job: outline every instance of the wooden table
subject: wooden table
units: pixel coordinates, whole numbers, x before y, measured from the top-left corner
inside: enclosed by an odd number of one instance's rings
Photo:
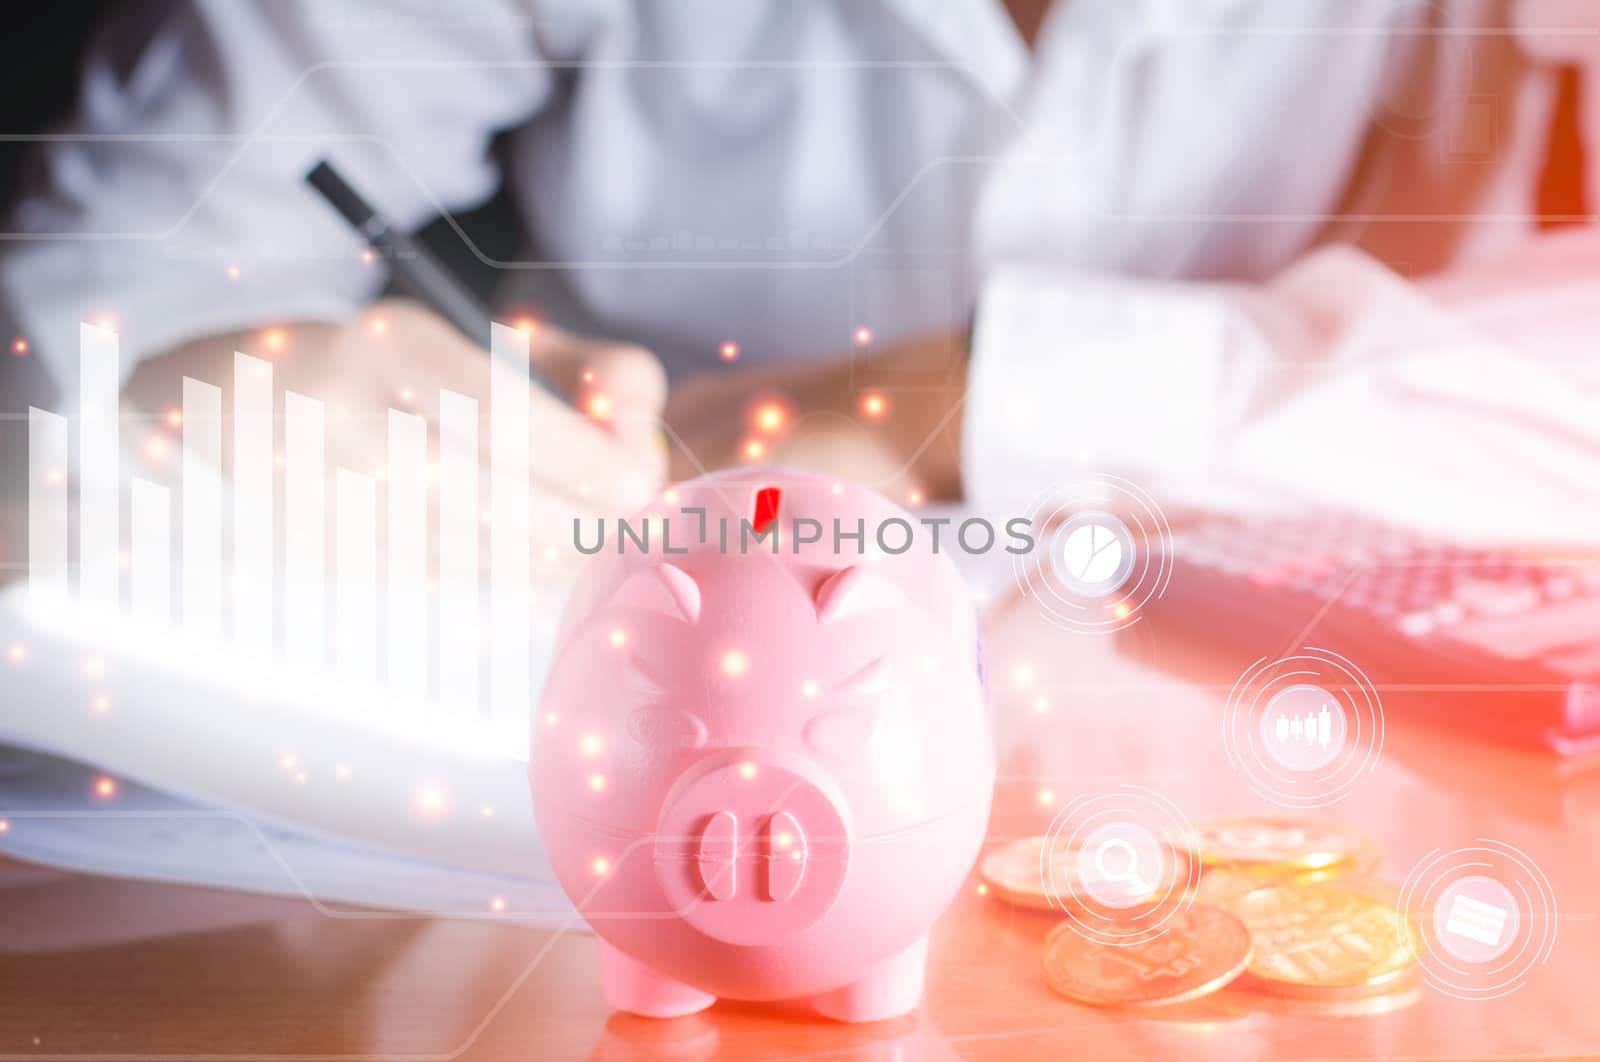
[[[1391,721],[1377,770],[1327,816],[1368,830],[1383,846],[1379,875],[1397,884],[1424,854],[1486,837],[1512,842],[1539,862],[1556,893],[1561,914],[1554,953],[1513,996],[1489,1002],[1456,1000],[1428,987],[1382,1003],[1383,1013],[1342,1015],[1231,990],[1194,1003],[1143,1013],[1100,1012],[1053,995],[1039,976],[1039,944],[1053,917],[1011,908],[978,893],[976,875],[934,931],[928,989],[920,1011],[901,1020],[854,1028],[768,1008],[728,1003],[677,1021],[657,1022],[609,1013],[598,994],[596,950],[589,936],[367,911],[321,913],[308,904],[180,887],[82,877],[0,863],[0,1016],[0,1060],[145,1058],[244,1059],[541,1059],[864,1058],[871,1059],[1456,1057],[1600,1054],[1600,773]],[[1043,831],[1062,800],[1128,783],[1146,785],[1176,802],[1191,819],[1270,810],[1230,766],[1219,739],[1223,698],[1234,677],[1187,659],[1150,627],[1139,636],[1168,666],[1159,671],[1118,653],[1108,640],[1066,634],[1040,621],[1027,602],[1013,602],[991,617],[991,649],[1002,753],[991,835],[995,841]]]

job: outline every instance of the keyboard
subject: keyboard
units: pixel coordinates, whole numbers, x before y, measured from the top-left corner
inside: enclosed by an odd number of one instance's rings
[[[1220,649],[1243,668],[1261,658],[1276,659],[1311,645],[1349,658],[1377,687],[1386,709],[1397,716],[1422,715],[1463,731],[1571,755],[1600,750],[1600,556],[1542,556],[1458,545],[1344,514],[1318,513],[1304,516],[1208,520],[1173,537],[1172,577],[1164,595],[1144,605],[1143,616],[1157,640],[1171,634]]]

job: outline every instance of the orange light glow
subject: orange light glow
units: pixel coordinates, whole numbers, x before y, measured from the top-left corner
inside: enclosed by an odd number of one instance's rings
[[[988,894],[988,887],[986,883],[980,882],[976,888],[978,895],[983,896]]]
[[[370,265],[375,261],[376,257],[375,253],[372,249],[368,248],[362,251],[360,256],[362,263]]]
[[[241,274],[240,268],[236,265],[231,265],[226,268],[225,274],[228,280],[233,281],[238,280]]]
[[[863,326],[857,328],[854,333],[854,341],[859,346],[865,346],[871,343],[873,338],[873,334],[869,328]]]
[[[609,642],[613,647],[620,648],[626,645],[627,641],[627,634],[622,628],[616,628],[611,631],[609,635]]]
[[[1131,614],[1132,609],[1127,602],[1120,602],[1114,606],[1112,611],[1117,618],[1122,619],[1127,617]]]
[[[22,663],[26,658],[27,654],[26,647],[21,643],[11,643],[7,649],[7,658],[13,663]]]
[[[26,355],[30,349],[28,341],[22,337],[17,337],[12,344],[12,351],[14,355],[21,356]]]
[[[551,727],[555,727],[559,721],[559,716],[555,711],[545,712],[544,719],[546,726]]]
[[[0,819],[0,835],[10,833],[11,825],[8,819]]]
[[[738,345],[732,342],[725,342],[721,345],[720,352],[720,356],[723,361],[728,362],[732,362],[738,359],[740,352]]]
[[[489,905],[490,910],[496,913],[501,913],[505,911],[506,907],[506,902],[504,898],[500,896],[490,898]]]
[[[601,792],[605,787],[606,783],[606,779],[604,775],[600,773],[590,775],[587,781],[588,787],[592,792]]]
[[[580,736],[578,744],[580,754],[586,758],[594,759],[602,752],[604,745],[603,739],[598,733],[590,732]]]
[[[1042,788],[1037,795],[1037,800],[1040,805],[1047,806],[1054,803],[1055,797],[1052,791],[1047,788]]]
[[[871,419],[879,419],[887,415],[889,408],[889,402],[886,396],[877,392],[871,392],[862,396],[860,403],[860,409],[863,415]]]
[[[407,386],[401,388],[398,393],[401,401],[407,403],[413,402],[414,392],[411,387]]]
[[[267,349],[275,351],[280,350],[285,346],[287,339],[285,332],[280,329],[269,329],[263,335],[263,342]]]
[[[174,408],[168,410],[165,416],[165,421],[168,426],[172,428],[179,428],[182,424],[182,415],[180,410]]]
[[[369,323],[370,330],[375,335],[382,335],[386,334],[388,328],[386,319],[379,317],[373,317]]]
[[[766,451],[763,443],[758,440],[748,440],[743,449],[744,455],[748,461],[760,461],[764,456]]]
[[[516,330],[525,336],[531,336],[536,329],[538,323],[532,318],[527,316],[518,318],[514,321],[513,326]]]
[[[746,781],[751,781],[757,776],[757,768],[755,763],[751,761],[743,761],[739,767],[739,774],[741,778]]]
[[[591,868],[593,872],[596,876],[605,876],[609,871],[611,866],[609,860],[603,857],[597,857],[592,861]]]
[[[724,654],[721,664],[722,670],[725,674],[731,677],[737,677],[743,675],[748,670],[748,662],[744,653],[738,650],[732,650]]]
[[[761,405],[756,411],[754,418],[757,428],[769,434],[776,433],[784,427],[787,419],[786,409],[781,404],[774,402],[769,402]]]
[[[806,680],[802,686],[802,695],[808,699],[814,699],[819,695],[820,689],[819,684],[814,680]]]
[[[604,394],[596,394],[589,397],[587,405],[589,414],[597,420],[605,420],[611,416],[613,406],[611,398]]]
[[[117,781],[110,776],[102,775],[95,779],[93,786],[93,792],[96,798],[102,800],[110,800],[116,797],[119,789]]]
[[[922,504],[923,496],[919,490],[912,490],[908,496],[908,503],[913,506],[918,506]]]

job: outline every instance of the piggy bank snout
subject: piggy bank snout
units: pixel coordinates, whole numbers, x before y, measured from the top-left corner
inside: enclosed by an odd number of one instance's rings
[[[779,943],[816,923],[833,905],[842,890],[851,852],[850,816],[842,794],[821,769],[803,759],[757,750],[724,750],[693,765],[672,787],[663,804],[654,841],[655,874],[671,907],[684,921],[713,939],[744,945]]]

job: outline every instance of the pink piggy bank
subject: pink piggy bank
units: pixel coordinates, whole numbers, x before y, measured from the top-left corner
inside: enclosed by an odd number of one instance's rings
[[[977,620],[961,578],[948,558],[950,529],[937,553],[927,527],[870,490],[790,469],[758,469],[712,475],[680,485],[635,519],[577,535],[585,551],[603,541],[566,609],[534,729],[530,773],[537,823],[562,885],[598,936],[604,994],[613,1008],[660,1018],[693,1013],[720,999],[800,1001],[825,1016],[848,1021],[880,1020],[909,1012],[921,997],[930,927],[961,887],[985,835],[996,760]]]

